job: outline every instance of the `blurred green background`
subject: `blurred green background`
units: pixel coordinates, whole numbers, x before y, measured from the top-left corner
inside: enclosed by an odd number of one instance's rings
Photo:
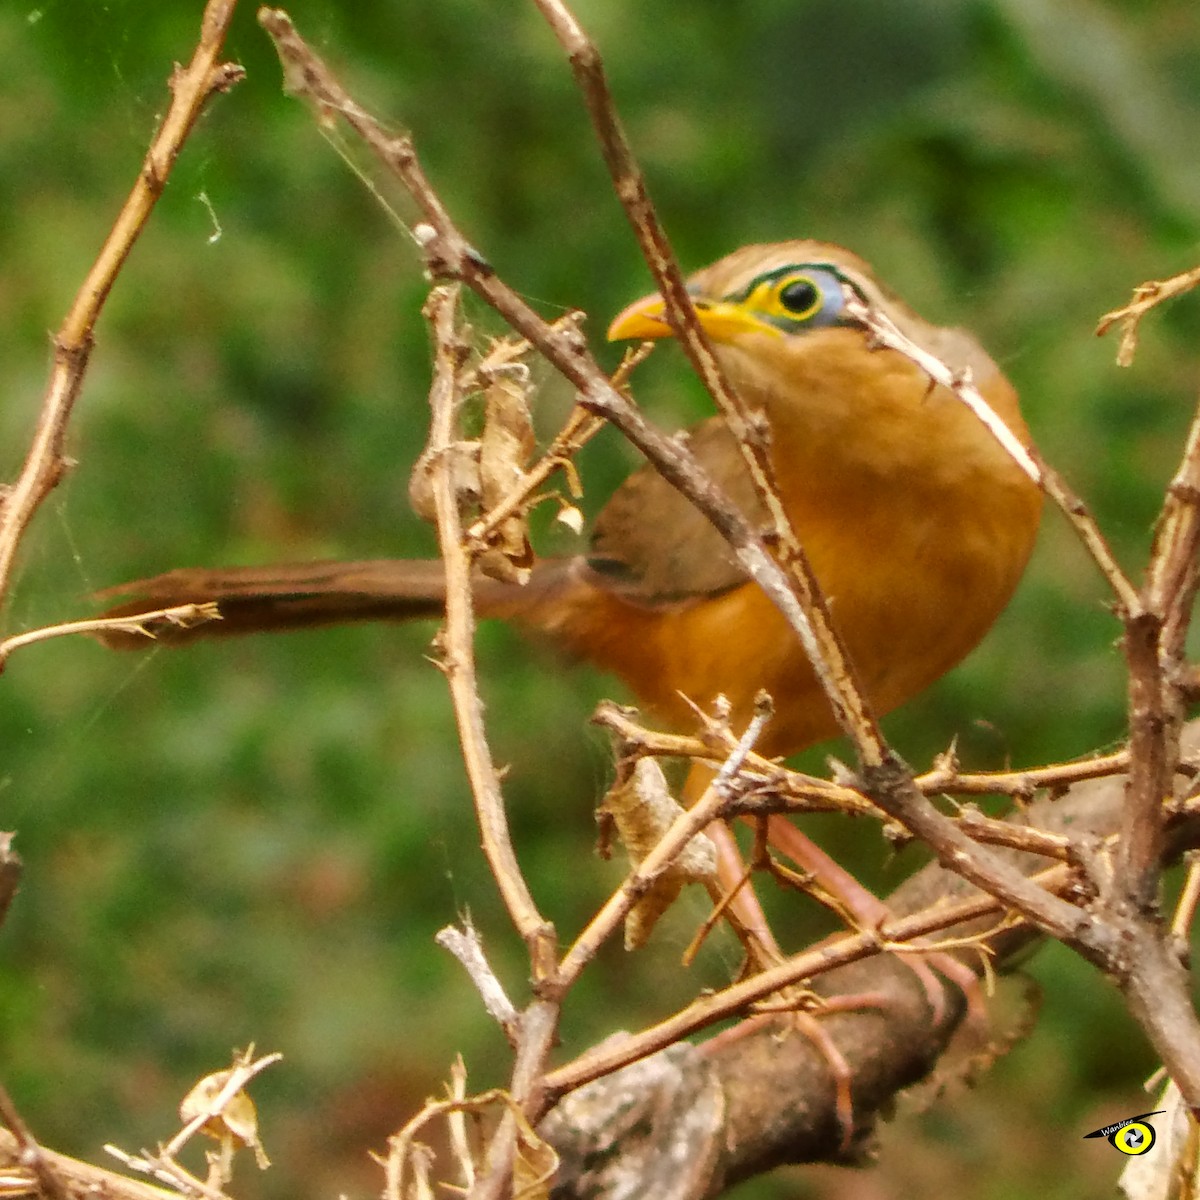
[[[27,877],[0,939],[0,1075],[38,1135],[54,1148],[98,1159],[107,1140],[134,1151],[173,1132],[175,1106],[192,1082],[250,1041],[287,1056],[256,1088],[272,1172],[241,1164],[234,1191],[245,1197],[375,1195],[382,1177],[367,1157],[439,1084],[460,1049],[477,1088],[503,1081],[508,1052],[455,963],[432,945],[433,932],[469,908],[514,995],[521,997],[526,966],[481,860],[442,679],[425,659],[432,627],[336,630],[124,657],[73,639],[20,652],[0,679],[0,828],[16,829]],[[579,0],[682,263],[693,269],[748,241],[813,235],[852,246],[927,317],[972,326],[1018,384],[1040,447],[1090,501],[1126,564],[1140,567],[1160,493],[1176,462],[1196,392],[1196,301],[1179,301],[1148,322],[1134,370],[1120,371],[1092,327],[1140,281],[1194,265],[1200,224],[1200,11],[1192,0],[908,0]],[[412,210],[355,146],[324,140],[308,111],[282,93],[277,60],[245,3],[227,48],[249,77],[205,115],[106,309],[69,445],[78,464],[31,530],[5,618],[10,632],[93,612],[92,589],[183,564],[430,554],[433,540],[407,509],[406,476],[424,438],[429,354],[419,310],[426,289],[416,252],[342,155],[407,219]],[[299,0],[289,11],[366,105],[414,134],[429,171],[474,243],[546,314],[584,307],[597,343],[609,315],[648,287],[560,50],[525,0],[337,4]],[[170,63],[191,56],[201,3],[128,0],[7,1],[0,16],[0,322],[2,477],[13,478],[29,441],[57,328],[132,180],[165,101]],[[970,1094],[885,1128],[880,1165],[867,1172],[796,1169],[742,1186],[736,1196],[889,1199],[917,1191],[985,1198],[1098,1195],[1117,1175],[1117,1154],[1081,1134],[1149,1107],[1138,1087],[1154,1060],[1108,984],[1054,947],[1029,967],[1047,992],[1038,1030]],[[919,766],[956,737],[968,766],[1029,765],[1114,745],[1123,735],[1122,675],[1103,586],[1062,521],[1050,513],[1033,567],[1010,611],[968,663],[888,723],[897,748]],[[610,681],[558,665],[498,627],[480,635],[481,670],[520,853],[544,909],[570,939],[619,879],[620,867],[594,858],[592,809],[608,778],[606,745],[585,720]],[[733,948],[717,944],[689,976],[676,963],[704,906],[691,900],[639,955],[607,952],[568,1003],[562,1055],[663,1014],[735,965]],[[874,826],[814,823],[822,839],[885,891],[920,861],[912,852],[892,862]],[[644,368],[638,397],[661,422],[679,426],[705,409],[669,352]],[[635,460],[608,433],[582,458],[590,513]],[[799,942],[826,927],[809,904],[788,900],[776,919]],[[539,420],[549,434],[571,397],[547,378]],[[549,531],[542,551],[569,549],[569,534]],[[480,338],[498,326],[469,300]]]

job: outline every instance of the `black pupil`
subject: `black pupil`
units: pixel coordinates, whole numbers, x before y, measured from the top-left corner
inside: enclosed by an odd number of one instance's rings
[[[783,307],[792,313],[805,314],[810,313],[818,303],[820,295],[816,286],[810,279],[798,279],[786,285],[779,293],[779,300]]]

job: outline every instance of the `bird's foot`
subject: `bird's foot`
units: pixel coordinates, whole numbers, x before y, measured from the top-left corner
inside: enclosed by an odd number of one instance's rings
[[[808,1040],[827,1065],[834,1087],[834,1112],[841,1132],[840,1151],[845,1155],[853,1143],[856,1127],[852,1089],[853,1071],[831,1034],[821,1021],[822,1016],[866,1009],[884,1010],[890,1002],[886,995],[868,993],[823,997],[805,988],[793,987],[753,1007],[753,1014],[703,1044],[706,1050],[722,1047],[756,1032],[781,1015],[786,1015],[786,1024],[778,1036],[787,1036],[789,1031],[795,1031]]]
[[[901,962],[914,972],[923,989],[936,1028],[945,1020],[948,1010],[943,976],[962,990],[969,1019],[987,1021],[985,1000],[979,977],[966,963],[947,950],[924,946],[918,942],[889,944],[881,932],[894,917],[885,904],[784,817],[773,816],[767,820],[766,838],[769,844],[799,866],[800,874],[772,860],[766,864],[779,878],[808,892],[838,913],[852,929],[871,931],[884,947],[897,954]]]

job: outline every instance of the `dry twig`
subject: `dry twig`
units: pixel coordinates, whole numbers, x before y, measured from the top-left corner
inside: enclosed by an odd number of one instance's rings
[[[1169,299],[1182,294],[1200,284],[1200,266],[1162,281],[1147,281],[1135,288],[1130,303],[1105,314],[1100,318],[1095,331],[1097,336],[1102,336],[1115,324],[1121,325],[1121,335],[1118,347],[1117,364],[1126,367],[1132,365],[1137,346],[1140,323],[1144,316],[1155,307]]]
[[[208,621],[222,619],[217,603],[187,604],[137,614],[133,617],[90,618],[37,628],[0,640],[0,671],[5,666],[10,655],[16,650],[34,644],[59,637],[80,634],[91,635],[107,631],[142,636],[152,641],[164,627],[187,628]]]
[[[467,972],[480,995],[487,1013],[499,1023],[510,1041],[515,1043],[519,1029],[519,1015],[487,960],[478,933],[469,920],[465,920],[462,929],[448,925],[435,935],[435,942],[453,954]]]
[[[178,154],[209,98],[232,88],[245,74],[239,65],[218,61],[233,13],[236,0],[209,0],[203,15],[199,41],[190,65],[176,69],[170,81],[172,100],[167,113],[150,146],[132,190],[54,340],[54,365],[32,444],[20,474],[0,504],[0,596],[6,593],[19,541],[40,504],[66,473],[69,463],[64,452],[66,429],[83,381],[94,341],[94,328],[107,297],[163,189]]]
[[[17,1163],[36,1180],[36,1190],[48,1200],[68,1200],[67,1188],[54,1163],[43,1151],[18,1111],[6,1089],[0,1084],[0,1119],[12,1134],[18,1147]]]

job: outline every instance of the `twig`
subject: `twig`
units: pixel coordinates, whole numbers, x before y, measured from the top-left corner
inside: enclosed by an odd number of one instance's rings
[[[1117,354],[1117,364],[1126,368],[1132,364],[1137,346],[1140,322],[1150,310],[1167,300],[1188,291],[1200,284],[1200,266],[1162,281],[1147,281],[1135,287],[1131,303],[1102,315],[1095,330],[1096,336],[1102,336],[1115,324],[1121,324],[1121,334]]]
[[[0,596],[6,593],[18,543],[38,507],[69,469],[64,447],[67,426],[81,386],[93,345],[95,324],[118,274],[164,188],[177,155],[209,98],[234,86],[245,74],[239,65],[218,61],[235,6],[235,0],[209,0],[203,15],[199,40],[192,62],[185,68],[176,67],[170,81],[171,105],[152,142],[130,194],[56,336],[52,372],[31,446],[20,474],[0,505]]]
[[[942,766],[916,777],[916,784],[925,794],[950,793],[984,795],[1004,794],[1028,798],[1041,788],[1060,789],[1081,781],[1117,774],[1129,768],[1129,749],[1125,748],[1107,755],[1015,771],[960,773],[954,769]]]
[[[566,53],[584,99],[614,189],[665,304],[665,315],[681,346],[733,433],[755,490],[770,517],[775,557],[783,568],[794,599],[790,620],[843,732],[851,739],[864,766],[879,766],[892,758],[848,651],[831,618],[822,590],[779,496],[768,446],[752,415],[730,385],[697,316],[672,249],[648,193],[645,180],[623,130],[607,81],[599,50],[563,0],[534,0]]]
[[[445,927],[435,935],[435,942],[453,954],[467,972],[480,994],[488,1014],[501,1025],[510,1042],[515,1041],[520,1016],[485,957],[478,933],[470,922],[466,921],[462,929],[452,926]]]
[[[762,787],[787,793],[790,812],[844,812],[862,815],[881,815],[877,807],[858,791],[821,778],[790,770],[779,763],[752,752],[745,756],[741,775],[748,787]],[[607,699],[599,703],[591,719],[592,723],[611,730],[621,741],[622,757],[659,756],[709,762],[719,766],[735,747],[710,728],[702,737],[674,734],[647,729],[633,719],[632,712]]]
[[[1064,861],[1072,861],[1072,844],[1070,838],[1061,834],[1054,834],[1022,824],[988,817],[972,806],[964,809],[958,818],[959,825],[973,840],[983,844],[995,845]]]
[[[1014,461],[1061,509],[1105,577],[1125,614],[1135,614],[1141,611],[1140,598],[1136,589],[1120,567],[1094,519],[1084,503],[1068,486],[1058,473],[1015,436],[974,385],[968,372],[955,372],[941,360],[907,337],[887,314],[853,294],[846,296],[846,312],[861,322],[881,344],[899,352],[925,371],[934,382],[952,392],[979,418]]]
[[[462,1109],[451,1111],[447,1116],[447,1120],[450,1148],[458,1170],[463,1190],[469,1192],[474,1185],[476,1179],[474,1154],[465,1119],[465,1113]],[[448,1090],[450,1100],[462,1104],[467,1098],[467,1072],[462,1056],[458,1055],[451,1067],[451,1081]]]
[[[53,1164],[49,1161],[21,1116],[6,1089],[0,1084],[0,1118],[13,1135],[19,1148],[18,1163],[34,1174],[41,1194],[49,1200],[68,1200],[68,1193],[63,1181]]]
[[[729,797],[733,780],[742,769],[764,729],[773,715],[773,706],[769,695],[761,690],[755,698],[753,718],[712,781],[710,786],[724,797]]]
[[[1180,895],[1172,921],[1171,933],[1181,945],[1187,945],[1191,929],[1200,901],[1200,851],[1193,850],[1184,855],[1187,866],[1187,873],[1184,887]]]
[[[1020,770],[963,773],[944,763],[916,777],[915,784],[925,794],[1010,795],[1028,799],[1040,788],[1061,789],[1077,782],[1118,774],[1128,769],[1129,755],[1127,747],[1106,755]],[[879,809],[860,792],[841,784],[788,769],[779,763],[751,753],[747,758],[743,777],[788,797],[790,812],[840,811],[879,816]],[[729,747],[717,747],[704,738],[650,730],[636,722],[630,712],[610,701],[601,701],[593,715],[593,723],[611,729],[623,741],[623,754],[650,755],[720,762]]]
[[[432,418],[428,452],[433,466],[431,479],[439,539],[446,572],[446,622],[441,665],[447,677],[485,853],[514,925],[530,949],[535,981],[553,974],[553,929],[537,909],[513,851],[496,771],[488,745],[476,677],[473,650],[474,620],[469,556],[464,547],[458,500],[448,467],[458,392],[456,380],[461,357],[456,324],[457,289],[442,287],[432,292],[425,308],[433,330],[435,361],[430,396]]]
[[[180,1195],[191,1197],[202,1197],[206,1200],[232,1200],[222,1189],[213,1187],[193,1175],[174,1161],[151,1154],[133,1155],[112,1144],[106,1144],[103,1150],[129,1169],[154,1178],[170,1186],[170,1191],[161,1193],[176,1198]]]
[[[200,604],[187,604],[140,613],[133,617],[91,618],[42,627],[0,640],[0,670],[3,668],[12,652],[29,645],[59,637],[80,634],[92,634],[110,631],[134,635],[141,634],[152,641],[156,636],[156,626],[168,626],[185,629],[209,621],[222,619],[216,602]]]

